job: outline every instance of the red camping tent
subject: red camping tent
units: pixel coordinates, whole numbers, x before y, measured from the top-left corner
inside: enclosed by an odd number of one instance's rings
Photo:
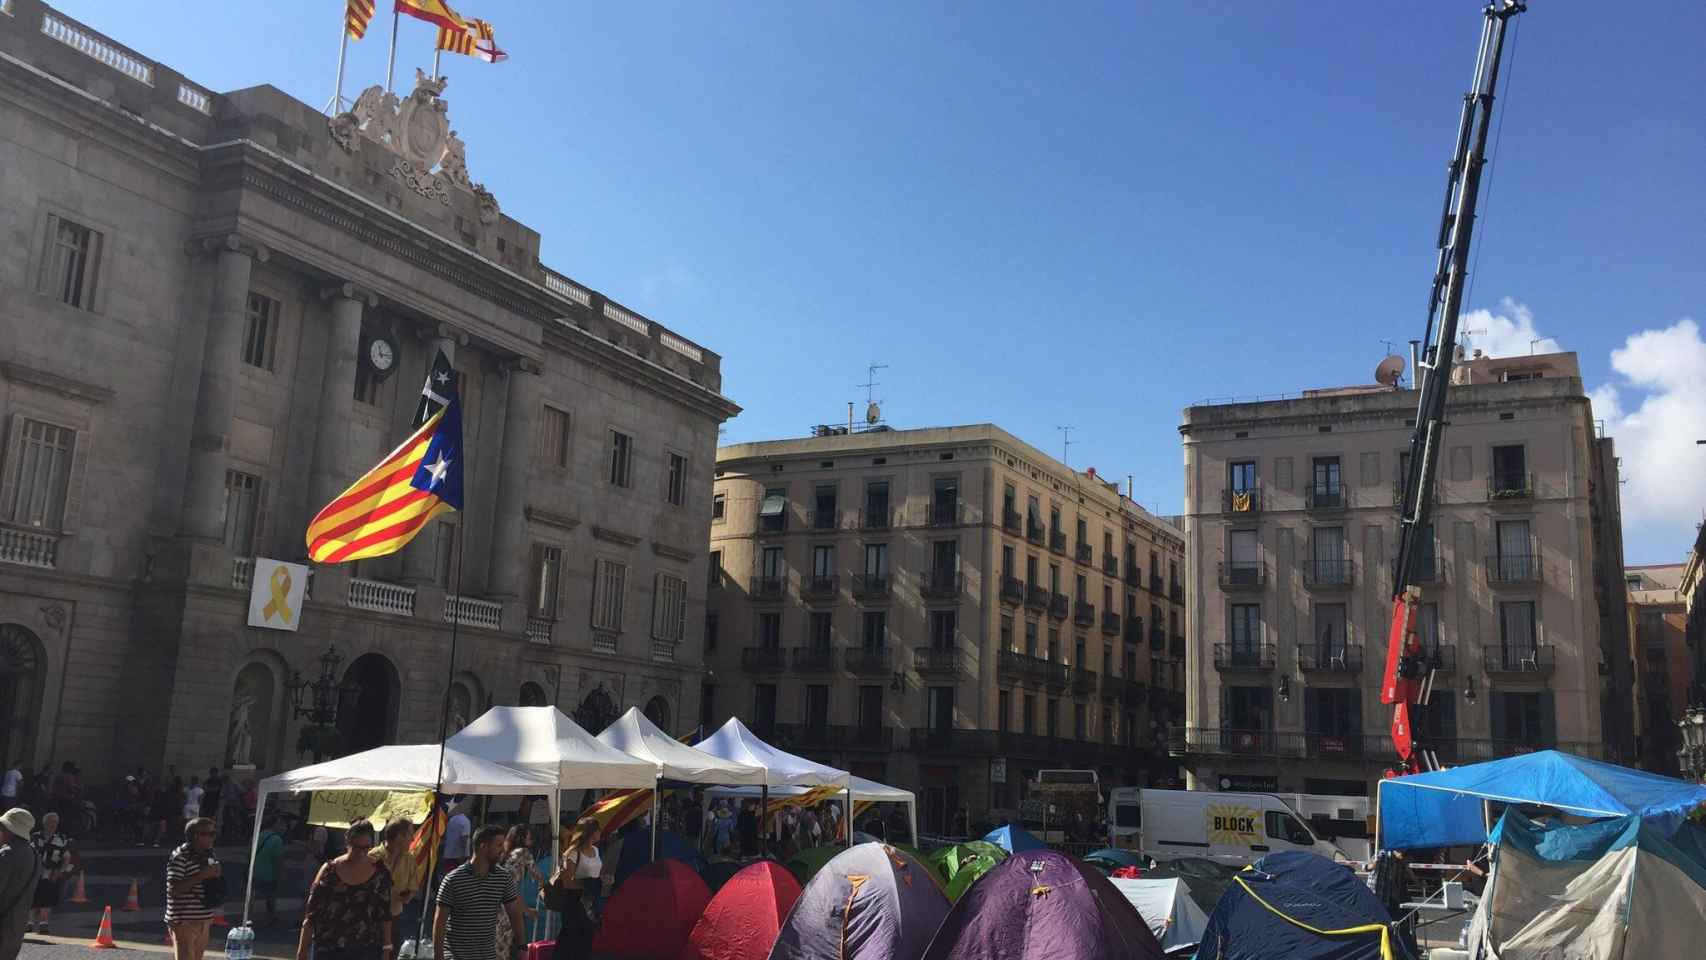
[[[708,887],[692,868],[679,860],[659,860],[643,867],[633,873],[606,904],[601,925],[593,943],[593,950],[596,954],[635,960],[676,960],[695,924],[711,899]]]
[[[801,892],[800,884],[787,869],[772,861],[760,861],[741,868],[716,894],[693,929],[687,943],[680,953],[680,960],[765,960],[785,920]]]

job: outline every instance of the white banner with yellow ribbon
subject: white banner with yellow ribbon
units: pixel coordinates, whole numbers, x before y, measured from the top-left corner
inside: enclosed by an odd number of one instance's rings
[[[292,631],[298,630],[308,576],[308,566],[258,557],[254,560],[248,621],[249,626]]]

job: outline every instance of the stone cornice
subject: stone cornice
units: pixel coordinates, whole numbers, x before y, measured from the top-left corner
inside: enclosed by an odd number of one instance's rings
[[[733,418],[743,409],[727,397],[603,340],[566,319],[559,319],[544,326],[546,346],[556,347],[562,352],[616,367],[623,373],[675,401],[715,419],[719,422]]]
[[[556,528],[566,531],[571,531],[580,525],[581,521],[576,518],[543,510],[529,505],[524,508],[524,515],[529,521]]]
[[[595,524],[590,527],[593,536],[597,539],[626,546],[634,546],[641,542],[641,537]]]
[[[690,562],[697,556],[696,552],[687,549],[664,543],[654,539],[651,543],[652,552],[656,555],[683,562]]]
[[[115,391],[106,387],[88,383],[13,361],[0,362],[0,374],[10,381],[26,384],[55,393],[68,398],[91,404],[101,404],[115,396]]]

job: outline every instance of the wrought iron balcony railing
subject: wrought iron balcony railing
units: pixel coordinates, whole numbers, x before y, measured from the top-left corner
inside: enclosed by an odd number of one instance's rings
[[[1489,501],[1528,500],[1533,499],[1535,492],[1534,474],[1515,472],[1496,472],[1488,476],[1487,497]]]
[[[803,598],[809,601],[834,601],[839,589],[839,577],[834,575],[804,577],[801,584],[801,593]]]
[[[1363,668],[1363,645],[1358,643],[1328,643],[1302,644],[1298,646],[1298,664],[1300,670],[1347,673],[1359,673]]]
[[[1117,636],[1121,631],[1121,616],[1117,612],[1103,611],[1101,618],[1101,628],[1104,633],[1111,636]]]
[[[1276,650],[1273,641],[1262,641],[1250,644],[1235,644],[1227,643],[1215,644],[1213,648],[1214,665],[1221,673],[1240,672],[1268,672],[1276,668]]]
[[[957,647],[932,646],[918,646],[914,651],[914,670],[924,677],[943,677],[952,678],[964,675],[968,667],[967,659]]]
[[[1048,613],[1051,618],[1064,621],[1070,614],[1070,602],[1068,597],[1061,593],[1053,593],[1050,597]]]
[[[1017,511],[1010,508],[1004,508],[1002,522],[1004,530],[1010,533],[1017,534],[1023,529],[1023,516]]]
[[[752,577],[749,590],[751,599],[755,601],[768,602],[780,601],[784,597],[786,582],[784,577]]]
[[[888,678],[893,671],[893,658],[889,649],[885,645],[875,647],[850,647],[845,649],[842,654],[843,665],[847,672],[857,677],[873,677]]]
[[[1549,644],[1519,644],[1488,645],[1484,650],[1486,671],[1490,674],[1515,675],[1549,675],[1553,673],[1556,663],[1555,648]]]
[[[1026,585],[1025,605],[1039,610],[1046,609],[1049,603],[1050,593],[1042,584],[1031,583]]]
[[[813,644],[792,648],[792,667],[797,673],[818,674],[833,673],[836,668],[835,650],[831,647],[823,644]]]
[[[1226,514],[1241,515],[1252,515],[1261,513],[1263,508],[1263,492],[1260,487],[1240,490],[1229,488],[1222,489],[1222,512]]]
[[[1093,604],[1079,601],[1074,603],[1074,622],[1078,625],[1088,627],[1095,624],[1095,608]]]
[[[1084,541],[1080,541],[1075,544],[1074,555],[1076,562],[1088,565],[1092,564],[1093,560],[1093,550],[1090,544]]]
[[[1217,564],[1219,586],[1225,592],[1245,591],[1258,591],[1264,588],[1267,580],[1266,565],[1259,561],[1222,561]]]
[[[956,501],[932,501],[926,504],[926,525],[935,527],[952,526],[962,523],[963,505]]]
[[[924,598],[938,600],[957,599],[963,593],[963,574],[950,570],[933,570],[925,573],[920,586],[921,593]]]
[[[1049,533],[1049,547],[1052,551],[1065,555],[1068,541],[1066,533],[1062,530],[1058,529],[1052,529]]]
[[[1024,583],[1016,578],[1009,576],[1003,576],[1001,584],[1000,600],[1005,603],[1018,604],[1023,602],[1025,595]]]
[[[1304,562],[1304,584],[1309,589],[1343,589],[1353,585],[1354,563],[1349,559],[1309,559]]]
[[[741,652],[741,666],[745,672],[758,674],[769,674],[782,673],[786,666],[787,651],[779,646],[760,645],[746,647]]]
[[[1345,509],[1348,504],[1348,492],[1342,484],[1328,484],[1324,485],[1311,485],[1305,489],[1305,509],[1309,511],[1336,511]]]
[[[867,602],[871,601],[888,600],[892,585],[892,579],[886,575],[860,574],[853,577],[852,592],[855,598]]]
[[[1524,553],[1496,553],[1486,557],[1486,576],[1490,584],[1513,584],[1536,583],[1542,580],[1543,566],[1542,557],[1539,551],[1535,549]]]

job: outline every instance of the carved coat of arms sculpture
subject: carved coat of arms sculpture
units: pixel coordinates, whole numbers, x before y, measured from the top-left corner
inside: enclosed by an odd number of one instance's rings
[[[377,85],[364,89],[350,111],[336,115],[327,122],[332,139],[347,152],[355,152],[357,135],[382,145],[394,155],[388,174],[420,196],[450,205],[453,188],[473,194],[478,201],[480,222],[488,225],[496,221],[500,207],[485,185],[471,181],[466,167],[465,144],[450,127],[446,101],[441,97],[448,78],[431,78],[417,68],[415,89],[403,99]]]

